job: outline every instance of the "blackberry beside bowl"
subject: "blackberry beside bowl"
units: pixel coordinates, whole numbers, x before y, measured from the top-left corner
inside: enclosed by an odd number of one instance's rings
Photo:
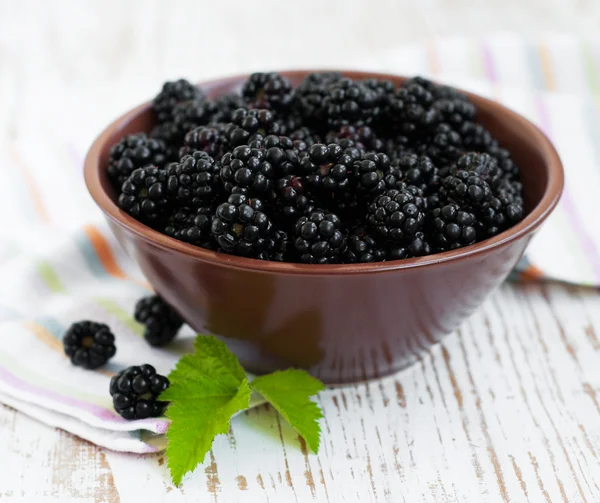
[[[107,172],[110,147],[125,135],[152,130],[155,118],[149,102],[123,115],[105,129],[90,148],[85,161],[85,179],[91,195],[103,211],[114,234],[139,266],[154,289],[196,330],[210,332],[223,337],[248,371],[260,373],[291,367],[303,367],[328,384],[341,384],[385,375],[406,367],[444,335],[454,329],[480,305],[489,293],[503,281],[521,257],[533,234],[557,204],[563,188],[562,164],[554,148],[541,131],[523,117],[495,102],[467,93],[478,109],[478,120],[509,150],[521,169],[526,215],[517,225],[487,240],[448,252],[403,260],[362,264],[320,265],[271,262],[218,253],[178,241],[143,224],[120,209]],[[238,89],[247,76],[237,76],[199,84],[210,98]],[[397,86],[407,79],[399,76],[349,71],[342,74],[354,79],[389,79]],[[290,71],[281,73],[296,86],[310,71]]]

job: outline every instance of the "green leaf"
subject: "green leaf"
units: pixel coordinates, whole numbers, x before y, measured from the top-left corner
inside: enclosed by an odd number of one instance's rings
[[[265,397],[275,408],[305,440],[313,452],[317,452],[320,440],[320,428],[318,420],[324,416],[318,405],[309,398],[326,388],[321,382],[304,371],[295,369],[289,369],[258,377],[250,382],[250,387]]]
[[[184,475],[203,462],[206,454],[209,450],[216,435],[228,433],[231,417],[249,406],[251,393],[245,373],[237,359],[222,342],[211,336],[198,336],[195,342],[195,352],[182,357],[169,376],[170,387],[161,394],[160,399],[171,402],[165,415],[172,421],[167,432],[168,443],[167,448],[168,465],[174,485],[179,485]]]

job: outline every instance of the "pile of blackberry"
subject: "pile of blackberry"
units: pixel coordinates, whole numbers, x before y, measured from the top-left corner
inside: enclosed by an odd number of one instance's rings
[[[477,120],[477,108],[461,92],[416,76],[396,88],[391,82],[377,79],[355,80],[331,72],[310,74],[295,89],[285,77],[276,73],[255,73],[243,84],[240,95],[229,94],[210,101],[201,90],[184,80],[166,83],[153,102],[156,125],[150,134],[140,133],[122,138],[110,151],[108,174],[117,192],[120,207],[140,221],[176,239],[202,248],[256,259],[289,262],[328,264],[395,260],[448,251],[489,238],[520,221],[524,215],[519,169],[509,154]],[[170,337],[168,330],[149,336],[159,344]]]

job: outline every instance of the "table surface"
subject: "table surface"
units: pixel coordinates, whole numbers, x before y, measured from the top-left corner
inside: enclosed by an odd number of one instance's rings
[[[493,294],[476,314],[410,369],[388,378],[324,392],[318,397],[324,412],[322,447],[318,455],[307,454],[304,444],[268,406],[250,411],[234,419],[230,433],[217,439],[206,461],[178,489],[170,484],[163,454],[139,456],[110,452],[0,405],[0,499],[24,501],[132,502],[145,501],[285,502],[289,501],[452,502],[600,502],[600,294],[595,290],[556,284],[506,284]],[[401,43],[426,41],[433,36],[480,35],[501,29],[536,35],[552,30],[591,34],[598,31],[600,3],[594,0],[509,0],[303,1],[300,7],[277,1],[232,2],[182,1],[0,1],[0,145],[10,141],[25,142],[51,125],[59,134],[89,141],[100,126],[145,95],[152,95],[162,81],[180,75],[202,78],[268,67],[347,66]],[[107,106],[98,107],[96,97],[103,96]]]

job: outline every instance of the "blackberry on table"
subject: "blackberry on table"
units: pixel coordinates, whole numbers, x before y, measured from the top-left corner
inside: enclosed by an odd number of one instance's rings
[[[284,111],[288,109],[292,103],[293,95],[292,87],[288,79],[275,72],[270,73],[254,73],[249,76],[242,88],[242,95],[251,108],[266,109],[270,109],[278,111]]]
[[[158,295],[141,298],[135,305],[134,317],[137,322],[145,326],[144,337],[149,344],[156,347],[163,346],[175,338],[179,330],[183,324],[183,320],[175,310],[170,306]]]
[[[116,353],[115,338],[107,325],[91,321],[81,321],[72,324],[63,336],[63,345],[65,353],[70,359],[72,364],[76,366],[80,366],[86,369],[95,369],[107,363]]]
[[[184,242],[211,249],[211,226],[214,209],[212,206],[202,206],[193,208],[181,207],[168,217],[164,229],[164,233],[169,236]]]
[[[256,256],[266,248],[268,238],[271,232],[272,226],[270,219],[263,211],[263,206],[261,200],[249,198],[242,194],[232,194],[225,203],[220,204],[217,208],[211,226],[211,231],[219,246],[226,252],[244,256]]]
[[[313,144],[309,149],[304,157],[300,160],[300,170],[302,174],[306,176],[309,184],[330,191],[341,191],[347,189],[350,184],[350,178],[354,161],[360,159],[360,152],[356,149],[352,147],[344,149],[339,145],[335,144]]]
[[[477,237],[476,228],[476,218],[474,214],[470,212],[462,210],[459,205],[452,203],[432,210],[431,231],[434,245],[438,251],[445,251],[472,244],[476,241]]]
[[[144,133],[127,135],[116,144],[111,147],[109,155],[108,174],[111,180],[116,187],[120,189],[122,185],[135,169],[150,166],[163,167],[167,160],[167,156],[166,147],[161,140],[150,138]]]
[[[167,190],[170,198],[175,201],[178,205],[195,207],[204,206],[214,200],[221,190],[221,184],[218,165],[210,155],[201,151],[196,151],[189,155],[185,155],[178,163],[172,163],[166,168],[167,182]]]
[[[409,186],[402,190],[391,189],[376,197],[367,209],[367,222],[378,238],[395,242],[401,242],[415,235],[423,226],[425,219],[424,211],[426,207],[426,203],[421,191],[417,187]]]
[[[142,220],[150,222],[157,221],[165,216],[169,205],[169,200],[167,196],[167,172],[154,166],[136,169],[132,173],[122,185],[122,192],[118,200],[119,206],[129,214]]]
[[[296,238],[294,243],[295,249],[299,256],[301,262],[306,263],[317,263],[321,264],[338,262],[340,252],[344,246],[345,240],[341,230],[341,221],[337,215],[319,210],[313,211],[309,216],[300,217],[297,221],[294,228]]]
[[[184,79],[180,79],[172,82],[166,82],[163,86],[161,92],[153,99],[153,108],[156,114],[159,123],[165,122],[173,118],[173,110],[177,104],[192,100],[198,100],[203,101],[205,97],[201,89]]]
[[[151,417],[160,417],[169,403],[157,400],[161,393],[169,387],[169,382],[168,378],[157,373],[154,367],[148,364],[138,366],[131,366],[121,371],[111,378],[109,390],[115,410],[125,419],[129,420],[138,419],[145,419]]]
[[[378,244],[376,240],[372,237],[364,226],[358,226],[350,231],[346,239],[346,247],[343,253],[344,263],[362,263],[383,261],[386,257],[386,252],[384,247]]]
[[[272,165],[268,160],[264,150],[257,148],[252,148],[247,145],[241,145],[234,148],[232,152],[226,153],[221,160],[220,176],[226,192],[230,193],[238,189],[239,193],[264,194],[272,188],[275,171]]]

